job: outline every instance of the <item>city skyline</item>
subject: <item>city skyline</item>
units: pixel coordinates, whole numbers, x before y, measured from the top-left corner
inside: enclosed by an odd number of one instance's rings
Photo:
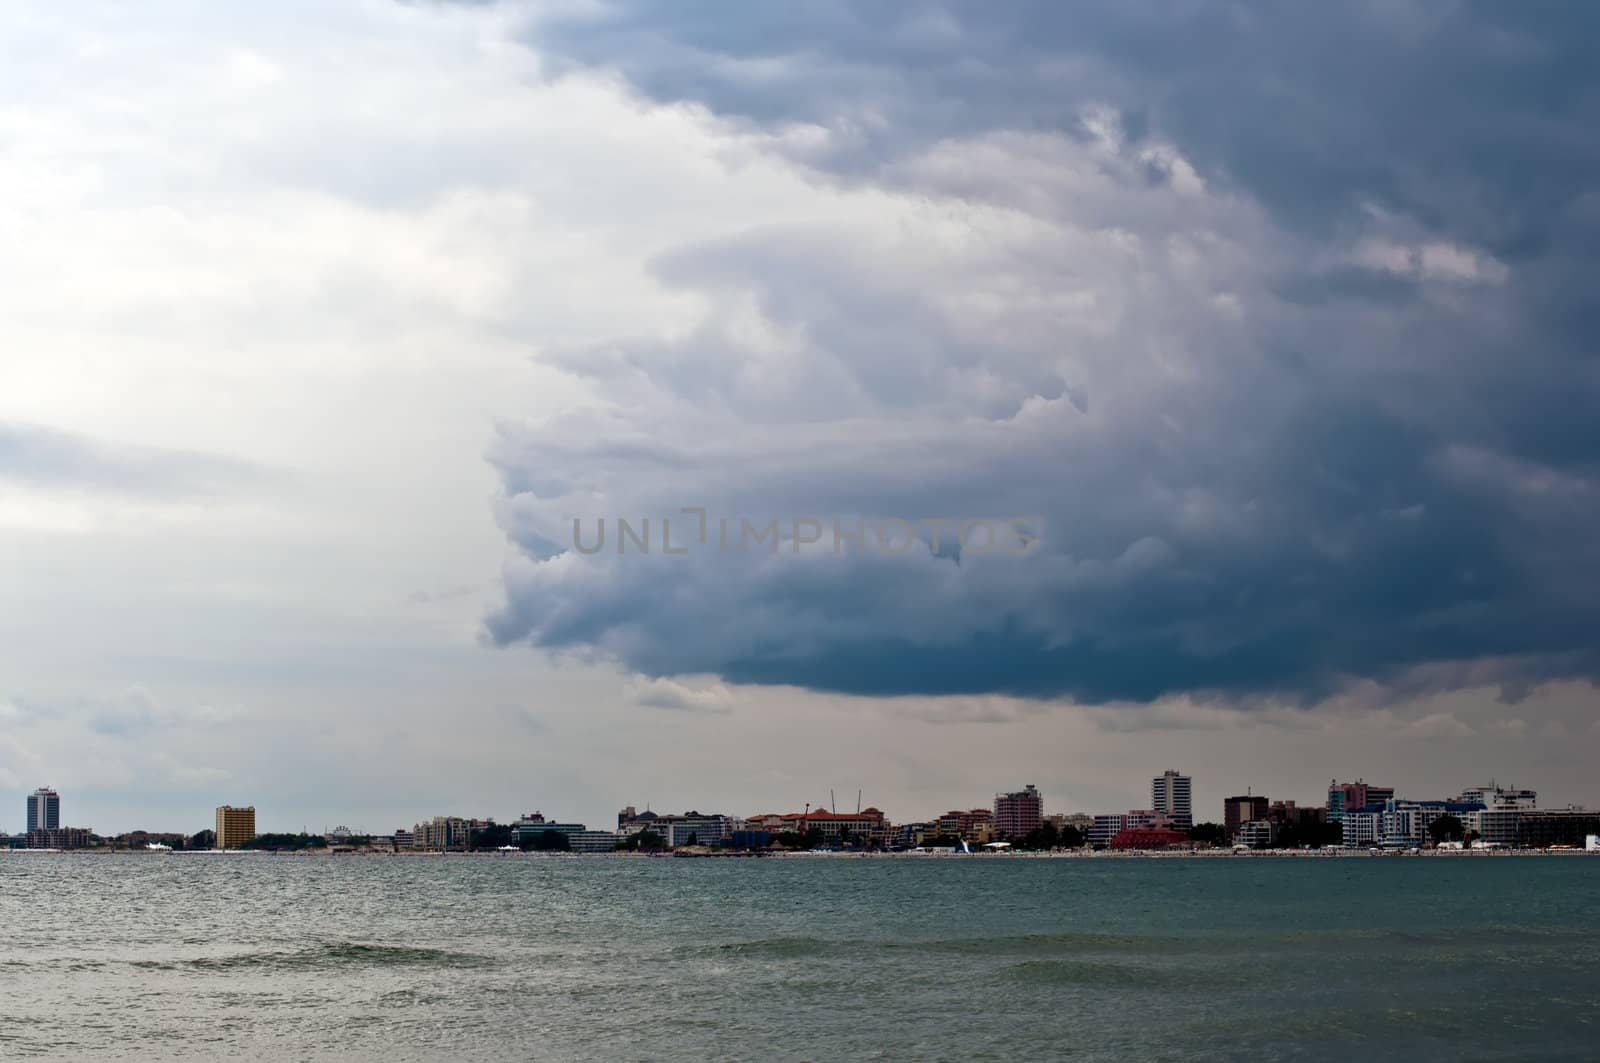
[[[1043,819],[1077,816],[1098,818],[1153,815],[1157,822],[1182,829],[1203,824],[1223,825],[1231,838],[1242,821],[1267,817],[1270,804],[1274,816],[1281,805],[1326,811],[1326,819],[1336,823],[1347,808],[1357,810],[1397,798],[1403,802],[1461,800],[1483,800],[1482,795],[1495,791],[1514,801],[1519,794],[1532,808],[1536,791],[1493,780],[1487,785],[1460,782],[1453,788],[1426,792],[1356,779],[1347,783],[1335,778],[1310,799],[1298,794],[1257,792],[1253,786],[1223,798],[1214,810],[1184,797],[1192,792],[1193,775],[1169,768],[1151,780],[1150,800],[1126,807],[1058,806],[1032,782],[1018,789],[994,792],[990,801],[974,805],[955,797],[933,813],[888,815],[870,802],[863,808],[893,824],[935,822],[953,812],[958,814],[970,809],[985,810],[1002,833],[1022,834]],[[202,828],[223,835],[222,825],[236,815],[249,815],[247,833],[292,833],[323,834],[335,831],[383,835],[442,819],[512,823],[527,815],[542,816],[540,812],[512,815],[482,808],[438,810],[421,815],[403,815],[375,824],[346,825],[347,816],[336,815],[318,828],[302,822],[297,828],[269,818],[257,829],[255,806],[218,805],[212,811],[215,821]],[[195,833],[178,824],[151,824],[102,830],[85,821],[67,823],[59,820],[60,796],[57,790],[41,786],[27,796],[28,832],[32,832],[35,804],[47,793],[53,814],[50,827],[84,827],[105,838],[136,831]],[[849,806],[840,814],[836,800],[830,803],[766,801],[759,808],[722,809],[715,814],[739,819],[776,814],[821,816],[824,812],[843,817],[852,815]],[[555,815],[545,817],[552,825],[568,822],[583,824],[607,823],[609,816]],[[619,826],[626,818],[652,814],[652,802],[626,804],[615,815]],[[1547,799],[1544,807],[1589,807],[1582,802]],[[1164,789],[1179,796],[1171,808],[1158,798]],[[1235,804],[1245,801],[1249,795],[1249,814],[1236,814]],[[693,809],[700,806],[691,803],[654,809],[657,815],[667,808]],[[1029,823],[1017,828],[1017,808]],[[0,835],[22,833],[8,831],[0,816]],[[1346,805],[1357,794],[1364,800]]]
[[[369,824],[561,796],[571,817],[606,816],[618,797],[737,809],[865,787],[880,807],[919,811],[1031,780],[1068,808],[1143,808],[1162,765],[1186,764],[1201,809],[1247,787],[1310,801],[1299,780],[1364,774],[1443,793],[1459,778],[1536,778],[1553,800],[1600,805],[1598,431],[1591,290],[1598,251],[1585,54],[1597,14],[1507,5],[1236,7],[1017,6],[733,5],[713,19],[677,4],[285,3],[271,5],[6,7],[0,96],[0,545],[0,805],[8,822],[41,781],[71,795],[68,819],[100,826],[201,825],[218,802],[256,801],[266,830],[314,825],[327,813]],[[661,521],[780,521],[770,548],[663,553]],[[575,552],[572,532],[622,517],[653,520],[649,555]],[[832,523],[911,523],[915,548],[836,549]],[[982,550],[965,524],[1037,531],[1027,555]]]

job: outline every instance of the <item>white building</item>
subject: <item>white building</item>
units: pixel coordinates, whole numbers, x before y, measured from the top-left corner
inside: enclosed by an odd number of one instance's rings
[[[1456,801],[1467,803],[1478,803],[1489,809],[1532,809],[1537,807],[1537,794],[1534,790],[1500,787],[1492,783],[1486,787],[1476,787],[1465,789]]]
[[[567,834],[570,850],[575,853],[608,853],[614,851],[622,836],[615,832],[599,830],[586,830]]]
[[[1093,822],[1086,834],[1087,841],[1091,844],[1109,844],[1112,839],[1124,829],[1146,828],[1167,826],[1171,824],[1166,814],[1153,810],[1131,810],[1125,813],[1098,814],[1093,817]]]
[[[1347,847],[1370,847],[1403,848],[1418,847],[1431,841],[1429,829],[1436,820],[1444,816],[1453,816],[1460,820],[1465,830],[1475,830],[1476,817],[1484,810],[1477,802],[1443,801],[1411,801],[1391,799],[1379,806],[1369,805],[1360,810],[1346,810],[1343,821],[1343,844]]]
[[[1169,769],[1152,780],[1152,810],[1165,816],[1172,825],[1180,829],[1187,829],[1193,826],[1192,803],[1192,781],[1190,777]]]
[[[1235,844],[1252,848],[1260,848],[1270,846],[1274,838],[1274,826],[1270,820],[1252,820],[1240,824]]]
[[[691,810],[679,815],[653,813],[648,811],[629,815],[631,808],[619,814],[618,830],[627,836],[649,830],[661,837],[667,846],[674,847],[692,844],[711,845],[730,839],[738,824],[734,818],[720,814],[704,814]]]
[[[26,813],[26,828],[29,833],[38,830],[52,830],[60,828],[60,799],[58,793],[49,787],[41,787],[27,796]]]

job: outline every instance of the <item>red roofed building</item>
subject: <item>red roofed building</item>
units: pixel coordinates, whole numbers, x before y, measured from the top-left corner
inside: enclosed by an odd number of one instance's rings
[[[1114,836],[1109,843],[1112,850],[1141,850],[1183,848],[1188,847],[1190,840],[1188,836],[1181,832],[1161,827],[1138,827],[1124,829]]]
[[[953,810],[940,816],[937,821],[939,835],[957,837],[970,841],[986,842],[991,840],[994,823],[993,814],[990,809],[984,808],[965,811]]]
[[[855,813],[833,813],[824,809],[782,814],[769,814],[750,817],[746,826],[756,829],[768,830],[774,833],[792,832],[802,835],[813,829],[820,833],[825,843],[837,844],[845,840],[858,844],[888,845],[889,825],[885,815],[878,809],[871,807]]]

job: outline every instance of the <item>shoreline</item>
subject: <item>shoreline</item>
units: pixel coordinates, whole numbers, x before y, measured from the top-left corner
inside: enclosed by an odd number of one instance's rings
[[[1600,857],[1600,851],[1579,848],[1466,850],[1441,850],[1437,849],[1372,851],[1367,849],[1295,850],[1074,851],[961,853],[944,851],[913,852],[855,851],[668,851],[656,853],[626,852],[607,853],[460,851],[302,850],[186,850],[152,851],[100,848],[81,849],[0,849],[0,857],[33,855],[174,857],[232,857],[255,856],[319,858],[343,857],[374,858],[571,859],[775,859],[1008,860],[1259,859],[1498,858],[1515,857]]]

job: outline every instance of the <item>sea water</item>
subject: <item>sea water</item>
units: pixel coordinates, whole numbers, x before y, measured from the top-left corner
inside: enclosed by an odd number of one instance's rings
[[[904,858],[662,859],[658,857],[0,854],[0,1058],[232,1060],[1034,1060],[1597,1060],[1600,1046],[1600,857],[1136,859]]]

